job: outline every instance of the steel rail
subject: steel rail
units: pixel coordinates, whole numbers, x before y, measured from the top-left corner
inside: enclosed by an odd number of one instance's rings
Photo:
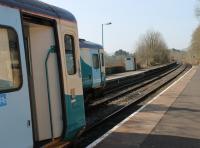
[[[122,91],[122,88],[118,90],[118,92],[116,91],[112,93],[116,93],[115,94],[110,96],[110,94],[109,94],[106,96],[102,98],[98,98],[98,100],[94,100],[93,102],[89,104],[87,110],[89,110],[89,109],[97,106],[100,105],[104,104],[117,98],[129,93],[129,92],[134,91],[147,85],[154,82],[155,81],[162,78],[162,77],[166,77],[165,76],[179,68],[182,65],[178,65],[172,69],[171,68],[167,70],[166,71],[161,73],[157,73],[157,75],[150,75],[143,78],[141,78],[141,80],[136,84],[132,84],[127,86],[125,90],[124,88]]]

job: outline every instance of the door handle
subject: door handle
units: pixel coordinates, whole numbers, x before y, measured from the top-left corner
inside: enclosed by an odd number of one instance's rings
[[[76,102],[76,101],[75,88],[74,88],[70,90],[71,104],[72,102],[72,104]]]

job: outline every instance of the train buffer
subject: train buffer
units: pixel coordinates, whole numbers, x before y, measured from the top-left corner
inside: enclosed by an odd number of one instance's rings
[[[136,112],[132,114],[116,126],[101,137],[87,147],[107,148],[111,147],[118,148],[179,148],[200,148],[200,67],[194,67],[186,73],[158,95],[141,108]]]

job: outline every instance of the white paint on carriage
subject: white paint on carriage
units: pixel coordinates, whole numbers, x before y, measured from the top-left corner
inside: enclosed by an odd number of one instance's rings
[[[5,92],[6,98],[6,106],[4,106],[0,107],[0,143],[1,147],[5,148],[18,147],[25,148],[33,147],[32,128],[33,127],[27,123],[31,122],[31,117],[29,97],[28,90],[28,83],[26,70],[26,66],[24,48],[23,37],[22,32],[21,17],[19,11],[19,10],[3,6],[0,6],[0,25],[11,27],[15,30],[18,36],[19,45],[21,60],[23,80],[22,88],[19,90],[14,92],[6,93]]]

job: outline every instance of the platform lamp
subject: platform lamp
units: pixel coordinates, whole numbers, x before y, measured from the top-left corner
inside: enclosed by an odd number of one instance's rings
[[[109,22],[108,23],[102,24],[102,45],[104,48],[104,25],[111,25],[113,23]]]

